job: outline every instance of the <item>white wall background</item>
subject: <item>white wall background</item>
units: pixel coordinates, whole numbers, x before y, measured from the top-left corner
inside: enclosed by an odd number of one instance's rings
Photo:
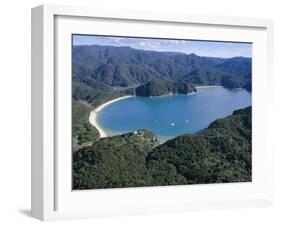
[[[169,1],[159,0],[140,0],[136,1],[130,0],[82,0],[78,2],[74,0],[57,0],[52,2],[47,0],[9,0],[1,2],[0,25],[1,30],[0,41],[0,98],[1,102],[0,117],[0,169],[0,225],[37,225],[42,223],[29,216],[30,200],[30,8],[45,3],[50,3],[88,6],[101,8],[130,9],[143,11],[147,10],[180,13],[240,16],[270,18],[275,19],[275,102],[274,109],[271,113],[270,126],[272,133],[270,141],[275,152],[275,180],[276,202],[274,207],[266,208],[242,209],[188,212],[184,213],[125,217],[76,221],[51,222],[47,224],[56,225],[135,225],[236,225],[281,225],[281,196],[281,146],[279,140],[281,140],[280,124],[281,106],[280,76],[281,52],[281,15],[278,0],[261,0],[257,1],[237,0],[228,1],[222,0],[192,0],[173,0]]]

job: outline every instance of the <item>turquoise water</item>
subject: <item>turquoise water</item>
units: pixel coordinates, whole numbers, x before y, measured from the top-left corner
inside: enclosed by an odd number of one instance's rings
[[[133,97],[116,102],[104,108],[99,114],[97,119],[99,124],[108,134],[113,135],[135,131],[139,129],[145,128],[150,130],[162,141],[173,138],[180,135],[190,133],[195,133],[205,128],[216,119],[231,115],[234,110],[246,107],[251,105],[251,93],[250,93],[243,89],[228,90],[221,87],[214,87],[210,88],[204,88],[198,89],[197,93],[191,96],[181,95],[176,95],[160,97]]]

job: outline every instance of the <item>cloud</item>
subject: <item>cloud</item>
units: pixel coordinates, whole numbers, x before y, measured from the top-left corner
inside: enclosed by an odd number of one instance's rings
[[[240,56],[244,56],[248,57],[251,56],[252,48],[251,44],[240,43],[224,42],[219,42],[184,40],[160,39],[138,38],[116,37],[104,36],[78,35],[74,35],[74,45],[101,45],[124,46],[129,46],[133,48],[147,50],[163,51],[182,52],[187,54],[194,53],[201,56],[227,57]]]
[[[115,43],[120,43],[122,40],[122,38],[118,37],[111,37],[110,40]]]

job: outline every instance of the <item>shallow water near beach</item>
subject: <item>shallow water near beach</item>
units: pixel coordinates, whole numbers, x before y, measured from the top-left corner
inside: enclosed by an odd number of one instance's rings
[[[175,95],[159,97],[132,97],[115,102],[105,107],[98,115],[97,120],[99,125],[110,135],[115,135],[134,131],[145,128],[153,132],[162,142],[180,135],[190,133],[195,133],[207,127],[210,123],[219,118],[225,117],[232,114],[234,110],[240,109],[251,105],[251,93],[243,89],[230,90],[220,87],[199,88],[196,94],[191,96],[181,95]]]

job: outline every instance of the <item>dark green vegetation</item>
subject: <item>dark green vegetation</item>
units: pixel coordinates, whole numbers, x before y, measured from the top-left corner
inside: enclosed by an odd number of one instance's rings
[[[250,106],[246,109],[235,111],[232,116],[217,120],[210,125],[209,127],[199,134],[193,135],[184,135],[171,140],[158,147],[151,153],[147,156],[148,162],[154,162],[163,166],[167,165],[167,167],[171,165],[177,169],[178,174],[184,176],[187,184],[213,183],[247,181],[251,181],[251,110]]]
[[[251,91],[251,58],[237,57],[228,59],[207,57],[201,57],[194,54],[188,54],[137,50],[128,47],[94,46],[73,46],[73,82],[72,86],[73,100],[72,112],[73,146],[73,189],[84,189],[168,185],[251,181],[251,108],[235,111],[232,116],[217,120],[199,134],[179,136],[160,145],[152,133],[146,130],[140,130],[136,133],[130,133],[117,136],[99,139],[98,131],[90,125],[88,119],[90,111],[96,107],[110,100],[127,95],[150,96],[157,96],[171,94],[188,94],[196,91],[195,85],[221,85],[227,88],[244,88]]]
[[[190,184],[212,183],[235,182],[242,182],[251,181],[251,130],[252,126],[251,113],[251,107],[236,111],[231,116],[214,121],[210,126],[199,134],[191,135],[182,135],[159,146],[156,139],[152,133],[146,130],[142,130],[137,133],[130,133],[108,138],[103,138],[95,142],[91,145],[83,148],[73,154],[73,189],[82,189],[105,188],[167,185]]]
[[[106,102],[119,97],[127,95],[133,95],[135,90],[131,89],[116,89],[108,85],[107,85],[88,77],[84,77],[86,78],[74,78],[72,86],[72,91],[73,99],[76,101],[81,101],[81,100],[85,101],[90,104],[94,107],[96,107]]]
[[[73,79],[72,88],[72,96],[73,100],[72,109],[72,137],[73,151],[75,151],[82,147],[86,146],[99,139],[100,135],[99,136],[98,130],[89,123],[89,115],[92,110],[98,106],[106,102],[116,98],[130,94],[134,94],[132,90],[128,89],[124,90],[115,90],[111,87],[107,85],[93,79],[86,77],[85,78]]]
[[[90,125],[89,120],[89,114],[92,109],[92,108],[89,104],[82,102],[73,102],[72,107],[72,137],[73,151],[75,151],[84,146],[90,144],[94,141],[98,140],[99,138],[99,134],[96,128]]]
[[[108,138],[103,138],[89,146],[80,150],[73,155],[73,189],[80,189],[103,188],[117,187],[140,186],[145,186],[151,183],[151,178],[145,165],[146,157],[158,143],[158,142],[151,132],[144,130],[140,130],[137,134],[131,133],[121,135]]]
[[[125,87],[133,87],[152,80],[168,80],[178,82],[194,83],[194,85],[222,85],[228,88],[244,87],[247,82],[251,81],[251,58],[237,57],[228,59],[209,57],[201,57],[194,54],[189,54],[162,52],[137,50],[129,47],[123,47],[101,46],[94,45],[90,46],[73,46],[73,78],[90,78],[110,86]]]
[[[127,95],[152,96],[166,95],[171,93],[186,94],[196,91],[194,85],[221,85],[228,88],[245,88],[251,92],[251,58],[236,57],[228,59],[207,57],[201,57],[194,54],[187,55],[180,53],[161,52],[137,50],[129,47],[94,46],[73,46],[73,100],[76,102],[84,101],[88,103],[94,108],[112,99]],[[90,141],[85,139],[80,139],[83,141]]]
[[[135,92],[137,96],[142,96],[146,97],[153,96],[157,96],[173,94],[186,94],[184,95],[194,92],[196,92],[196,87],[192,84],[182,83],[169,81],[163,80],[153,80],[137,87]]]

